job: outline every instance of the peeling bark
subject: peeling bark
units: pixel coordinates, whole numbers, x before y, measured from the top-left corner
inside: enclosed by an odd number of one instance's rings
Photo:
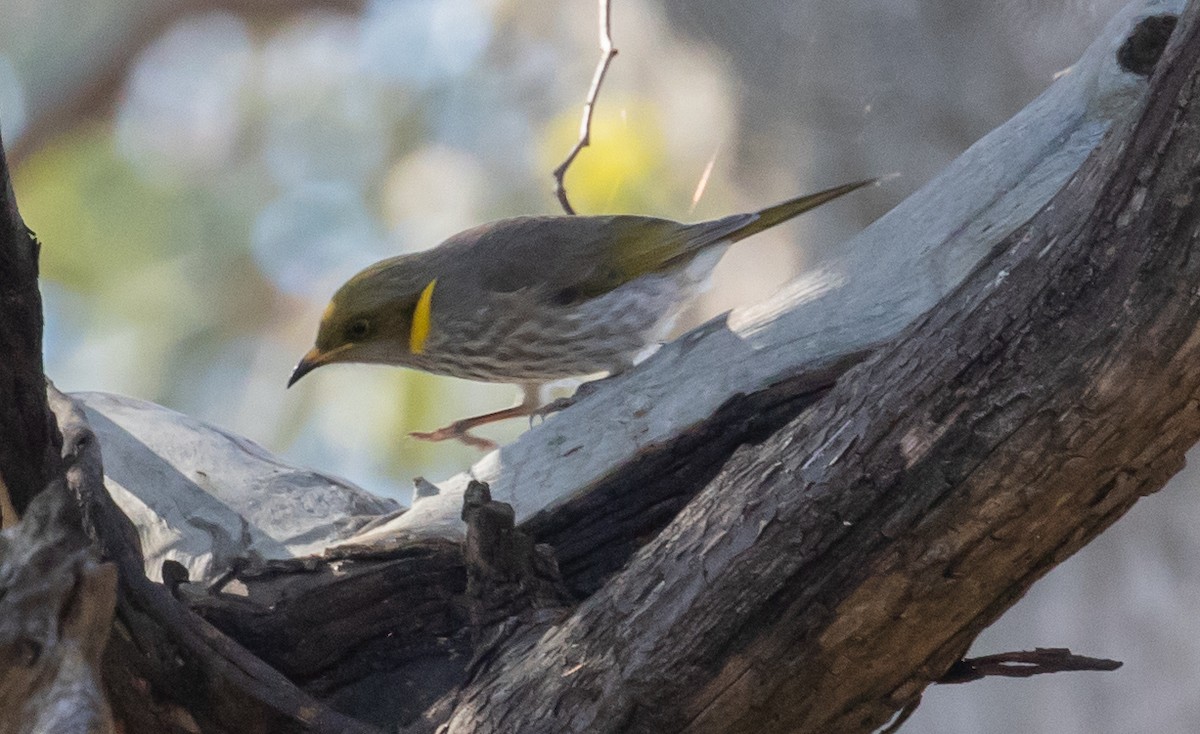
[[[97,561],[79,527],[77,511],[63,484],[59,481],[35,497],[21,523],[0,535],[0,734],[37,734],[41,732],[71,732],[107,734],[113,731],[111,714],[100,677],[100,662],[112,621],[115,598],[116,575],[114,566]]]

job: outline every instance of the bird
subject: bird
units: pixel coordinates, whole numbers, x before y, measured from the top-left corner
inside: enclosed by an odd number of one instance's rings
[[[414,438],[435,441],[454,439],[481,449],[495,448],[495,443],[470,433],[476,427],[497,421],[541,413],[541,386],[557,380],[606,372],[613,375],[628,369],[640,354],[663,338],[678,313],[704,286],[714,267],[732,244],[879,180],[869,179],[830,188],[756,211],[688,224],[662,218],[627,214],[522,216],[490,222],[461,232],[430,249],[385,259],[358,272],[336,291],[321,317],[314,345],[297,363],[286,386],[290,387],[316,368],[335,363],[380,363],[478,381],[517,384],[524,398],[514,407],[458,420],[436,431],[411,433]]]

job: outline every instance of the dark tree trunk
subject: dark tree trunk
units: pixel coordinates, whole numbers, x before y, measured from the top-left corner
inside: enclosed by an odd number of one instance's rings
[[[34,734],[38,732],[112,732],[112,718],[98,669],[112,621],[116,576],[111,564],[98,563],[81,525],[78,506],[64,484],[60,452],[61,437],[47,401],[47,385],[42,373],[42,314],[37,279],[38,243],[19,215],[0,142],[0,444],[0,505],[6,513],[23,512],[24,520],[0,534],[0,734]],[[5,517],[5,524],[14,525],[17,517]]]
[[[60,482],[35,497],[22,523],[0,536],[0,734],[38,734],[42,732],[60,732],[106,734],[113,731],[111,713],[99,673],[100,661],[112,624],[117,572],[111,564],[98,564],[79,528],[76,504]]]
[[[54,420],[46,404],[42,360],[42,312],[37,280],[38,243],[19,215],[6,164],[0,170],[0,356],[0,444],[0,489],[7,488],[9,498],[18,513],[59,473],[59,438]]]

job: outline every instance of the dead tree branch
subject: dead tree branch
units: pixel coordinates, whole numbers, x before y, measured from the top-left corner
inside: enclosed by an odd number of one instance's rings
[[[127,732],[237,731],[378,733],[374,728],[334,712],[298,689],[295,685],[172,597],[167,587],[146,579],[136,528],[115,505],[104,486],[100,446],[80,409],[67,397],[52,389],[50,400],[62,430],[67,481],[83,511],[85,528],[98,540],[105,557],[118,567],[120,582],[115,627],[104,662],[104,673],[115,715]]]
[[[1066,648],[1038,648],[1032,651],[1011,652],[965,659],[955,663],[936,683],[943,684],[958,684],[976,681],[988,677],[1006,677],[1023,678],[1052,673],[1071,671],[1113,671],[1123,666],[1120,661],[1076,655]]]
[[[59,449],[61,438],[47,402],[41,350],[42,316],[37,277],[38,243],[21,219],[0,141],[0,355],[0,494],[6,495],[4,504],[25,516],[21,522],[0,534],[0,734],[53,731],[111,732],[112,720],[100,678],[100,664],[113,614],[115,575],[112,565],[98,563],[81,528],[79,512],[62,479]]]
[[[496,627],[528,612],[565,607],[573,601],[563,585],[552,548],[546,545],[536,545],[530,536],[514,528],[514,511],[510,505],[492,500],[487,485],[477,482],[468,489],[464,501],[463,517],[468,528],[464,551],[468,579],[466,593],[470,607],[471,624],[477,639],[495,636]]]
[[[358,711],[361,699],[394,699],[394,710],[379,713],[380,728],[415,722],[412,730],[562,732],[649,731],[698,732],[870,731],[915,706],[924,687],[951,672],[975,636],[1034,582],[1170,477],[1200,433],[1200,326],[1197,188],[1200,180],[1200,3],[1193,2],[1153,83],[1149,106],[1134,124],[1119,129],[1048,207],[1004,240],[962,283],[896,338],[822,357],[753,394],[729,399],[717,418],[680,439],[699,459],[649,449],[603,501],[569,496],[520,527],[518,512],[475,489],[466,496],[468,541],[393,535],[373,548],[337,548],[320,557],[238,567],[220,588],[193,588],[176,569],[166,586],[147,581],[135,530],[104,491],[98,443],[75,405],[55,394],[68,478],[89,529],[121,573],[117,619],[103,665],[117,716],[127,731],[377,731],[322,704]],[[535,545],[549,536],[569,552],[567,581],[585,599],[572,609],[547,553]],[[717,323],[682,340],[679,350],[694,349],[723,328]]]

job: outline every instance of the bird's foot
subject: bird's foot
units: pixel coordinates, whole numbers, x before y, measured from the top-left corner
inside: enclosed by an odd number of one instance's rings
[[[555,399],[540,407],[531,411],[529,415],[530,425],[532,427],[536,418],[544,421],[546,417],[553,413],[561,411],[592,395],[605,383],[611,380],[613,375],[580,384],[571,396]]]
[[[429,432],[411,432],[409,436],[416,439],[434,442],[449,440],[457,440],[469,446],[485,451],[490,451],[496,449],[498,445],[493,441],[471,434],[468,430],[475,425],[465,421],[457,421],[448,426]]]
[[[574,404],[578,400],[577,395],[573,395],[569,397],[558,398],[532,411],[529,415],[529,424],[532,429],[537,419],[544,421],[546,417],[553,413],[558,412],[567,408]]]

